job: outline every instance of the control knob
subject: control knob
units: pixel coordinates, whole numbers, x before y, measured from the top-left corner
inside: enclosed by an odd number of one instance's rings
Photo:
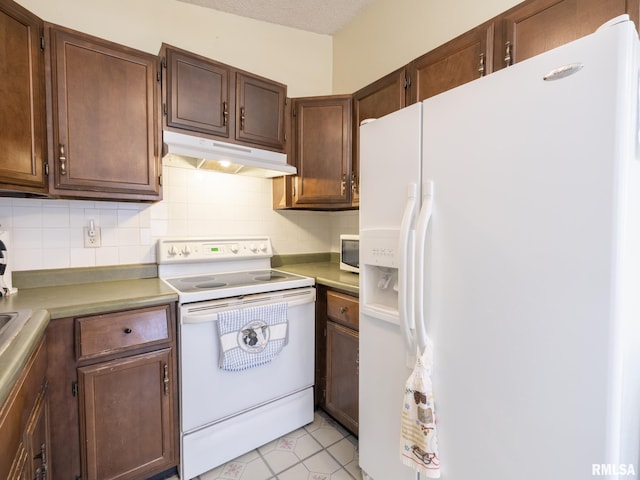
[[[251,252],[256,253],[258,249],[256,245],[255,244],[251,244],[249,248]]]
[[[188,256],[191,252],[191,248],[187,245],[186,245],[182,248],[181,252],[184,256]]]
[[[233,254],[237,254],[239,252],[239,248],[237,244],[232,244],[230,247],[230,249]]]
[[[178,252],[175,246],[176,245],[171,245],[168,250],[167,252],[169,256],[175,256]]]

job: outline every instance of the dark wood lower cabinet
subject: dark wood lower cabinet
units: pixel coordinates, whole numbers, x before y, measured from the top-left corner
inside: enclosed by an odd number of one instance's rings
[[[95,315],[55,319],[50,322],[47,332],[49,338],[48,367],[50,394],[52,445],[50,454],[56,473],[47,480],[142,480],[176,467],[179,461],[176,335],[176,305],[171,303]]]
[[[317,325],[316,356],[316,403],[351,432],[358,436],[359,400],[359,303],[358,298],[320,285],[317,289],[316,321]]]
[[[358,389],[358,344],[359,340],[358,331],[330,321],[327,324],[327,378],[325,408],[330,414],[357,436],[358,430],[358,404],[359,400]]]
[[[22,373],[16,382],[3,405],[0,405],[0,478],[10,480],[39,480],[50,479],[54,471],[48,453],[50,448],[48,396],[47,391],[47,351],[44,338],[37,346],[25,365]]]
[[[172,349],[158,351],[79,368],[78,372],[80,407],[83,479],[89,480],[146,478],[150,474],[165,470],[174,464],[171,402],[171,391],[169,387],[169,367],[172,363]]]

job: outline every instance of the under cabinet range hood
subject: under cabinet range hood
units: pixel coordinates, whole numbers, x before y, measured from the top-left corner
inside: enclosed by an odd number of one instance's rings
[[[268,178],[296,174],[296,168],[287,163],[287,155],[282,153],[218,141],[170,131],[163,131],[164,154],[163,159],[163,164],[170,166],[200,169],[226,173]]]

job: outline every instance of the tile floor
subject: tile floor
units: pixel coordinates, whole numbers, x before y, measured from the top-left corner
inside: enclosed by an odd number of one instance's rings
[[[322,411],[316,411],[313,423],[301,428],[227,463],[197,477],[201,480],[363,480],[362,475],[358,466],[358,446],[356,438]],[[178,480],[177,476],[167,480]]]

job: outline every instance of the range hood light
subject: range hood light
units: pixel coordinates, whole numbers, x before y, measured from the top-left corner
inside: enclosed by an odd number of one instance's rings
[[[163,131],[164,153],[163,164],[170,166],[189,168],[267,178],[296,174],[296,168],[288,164],[286,154],[277,152],[212,140],[170,131]]]

